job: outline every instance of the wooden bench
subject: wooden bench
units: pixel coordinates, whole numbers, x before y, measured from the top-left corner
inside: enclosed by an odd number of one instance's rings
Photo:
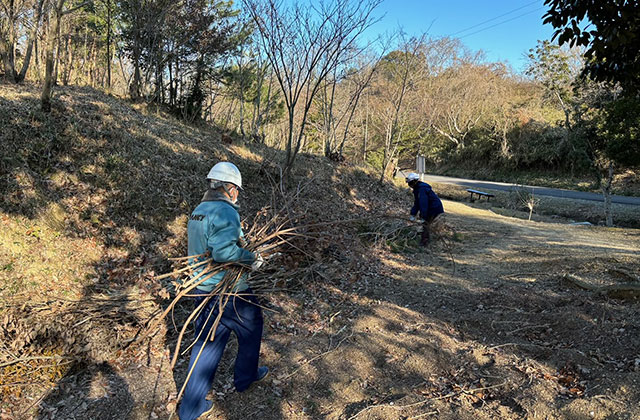
[[[467,189],[467,193],[468,191],[470,194],[470,200],[471,202],[475,201],[473,199],[474,194],[476,194],[478,195],[478,199],[480,199],[484,196],[487,197],[487,201],[489,201],[491,197],[495,197],[495,195],[489,193],[471,189]]]

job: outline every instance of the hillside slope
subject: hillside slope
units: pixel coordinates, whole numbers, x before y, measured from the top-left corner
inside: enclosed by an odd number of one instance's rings
[[[640,320],[637,303],[577,289],[561,280],[565,271],[595,285],[625,285],[640,276],[639,231],[525,222],[461,203],[445,202],[449,223],[456,231],[425,251],[414,246],[415,229],[400,221],[370,217],[380,213],[406,214],[412,195],[392,185],[379,186],[365,169],[331,164],[319,157],[301,156],[289,188],[297,197],[290,210],[308,222],[326,222],[305,245],[304,253],[291,253],[281,264],[300,273],[287,284],[288,291],[268,296],[262,359],[274,371],[268,380],[241,394],[232,391],[233,342],[216,375],[214,419],[403,419],[640,418],[640,338]],[[188,126],[88,88],[63,88],[50,116],[37,111],[37,89],[0,85],[0,221],[0,295],[3,301],[0,332],[2,418],[129,419],[168,418],[175,407],[175,396],[186,375],[186,356],[172,372],[168,366],[177,335],[171,321],[154,340],[126,345],[146,321],[165,304],[158,292],[167,286],[153,276],[169,269],[168,257],[184,255],[187,213],[198,203],[205,186],[203,178],[211,164],[222,158],[237,162],[243,172],[247,190],[241,201],[241,216],[249,218],[276,198],[280,152],[257,144],[222,145],[215,130]],[[173,314],[178,327],[189,311],[186,304]],[[352,224],[335,221],[356,218]]]
[[[257,144],[222,145],[219,132],[211,128],[186,126],[168,115],[155,113],[88,88],[61,88],[51,114],[39,112],[37,88],[2,85],[0,89],[0,192],[2,231],[0,235],[0,293],[4,311],[0,332],[3,351],[0,366],[4,371],[2,399],[19,407],[24,396],[37,396],[44,382],[52,387],[63,376],[94,369],[108,361],[110,367],[126,348],[129,366],[135,349],[127,347],[129,340],[163,302],[158,293],[168,286],[155,280],[153,275],[169,270],[168,257],[185,255],[187,216],[206,190],[205,174],[218,160],[233,160],[242,170],[246,192],[240,198],[241,214],[249,223],[256,212],[272,203],[280,191],[278,162],[282,161],[282,152]],[[398,195],[394,188],[379,188],[361,168],[336,167],[319,157],[301,156],[288,187],[297,200],[293,212],[306,223],[351,218],[375,208],[383,212],[385,199],[376,196],[377,191]],[[320,238],[305,251],[326,259],[325,274],[346,281],[353,280],[355,265],[368,265],[355,226],[343,226],[340,233],[341,244],[350,249],[339,249],[330,237]],[[293,268],[305,264],[296,254],[284,262]],[[21,383],[26,373],[35,375],[29,386]]]

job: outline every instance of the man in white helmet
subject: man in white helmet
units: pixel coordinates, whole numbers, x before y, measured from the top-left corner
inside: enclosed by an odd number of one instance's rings
[[[441,201],[429,184],[420,181],[420,176],[416,173],[409,173],[406,178],[406,183],[413,189],[414,199],[414,204],[410,212],[411,220],[414,220],[418,214],[423,221],[423,229],[420,242],[420,246],[427,246],[430,240],[430,236],[431,224],[435,218],[444,212],[443,206]]]
[[[179,411],[180,420],[193,420],[212,410],[214,403],[205,398],[211,388],[216,370],[231,332],[234,332],[238,340],[238,352],[235,363],[234,380],[236,391],[243,392],[254,382],[262,379],[268,374],[268,367],[258,367],[259,354],[263,324],[262,312],[254,294],[244,280],[241,280],[235,290],[243,296],[230,298],[215,333],[214,341],[207,340],[208,333],[218,313],[218,298],[212,298],[198,316],[195,323],[195,335],[200,337],[193,348],[189,365],[190,370],[202,346],[204,347],[186,387]],[[242,248],[243,235],[236,203],[242,187],[241,173],[232,162],[219,162],[211,168],[207,177],[209,187],[200,203],[191,214],[188,224],[188,255],[199,255],[209,251],[212,258],[218,263],[233,262],[250,265],[257,270],[263,263],[262,257]],[[225,273],[220,272],[198,286],[195,301],[196,308],[222,279]]]

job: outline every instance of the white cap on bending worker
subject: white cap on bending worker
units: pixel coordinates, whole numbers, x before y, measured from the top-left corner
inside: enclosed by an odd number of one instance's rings
[[[236,203],[239,195],[239,190],[242,190],[242,176],[237,166],[230,162],[219,162],[211,168],[207,176],[210,183],[210,188],[214,190],[221,188],[225,191],[229,198],[234,203]],[[230,184],[236,187],[236,188],[229,187]]]
[[[416,181],[420,179],[420,177],[417,173],[411,172],[406,177],[406,182],[409,183],[413,181]]]

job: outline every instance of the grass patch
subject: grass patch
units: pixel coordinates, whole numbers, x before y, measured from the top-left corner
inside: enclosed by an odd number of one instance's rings
[[[79,293],[82,289],[81,285],[85,280],[95,275],[95,264],[100,260],[101,249],[93,239],[67,238],[62,239],[63,231],[58,229],[64,226],[64,219],[59,219],[60,215],[56,210],[50,210],[33,220],[23,217],[10,217],[2,215],[0,235],[0,297],[9,300],[17,295],[30,295],[32,299],[42,299],[49,295],[58,295],[67,290]]]
[[[394,239],[386,241],[386,244],[391,252],[398,254],[414,254],[419,252],[424,249],[420,245],[420,235],[416,228],[412,226],[408,226],[408,227],[400,229],[397,233]]]

